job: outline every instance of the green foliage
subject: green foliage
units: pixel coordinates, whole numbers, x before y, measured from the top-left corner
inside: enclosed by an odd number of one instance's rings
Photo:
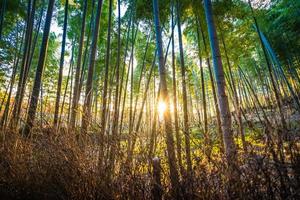
[[[300,32],[299,28],[300,24],[300,14],[299,12],[300,2],[296,0],[284,0],[282,1],[274,1],[267,13],[266,17],[262,19],[263,26],[263,30],[271,42],[274,49],[279,54],[280,58],[284,60],[288,59],[292,59],[292,56],[296,53],[295,50],[300,48],[300,40],[299,38]]]

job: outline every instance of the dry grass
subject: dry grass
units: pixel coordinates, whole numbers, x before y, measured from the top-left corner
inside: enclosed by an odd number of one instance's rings
[[[97,143],[89,140],[79,142],[73,132],[62,130],[57,135],[52,129],[35,130],[32,139],[24,138],[13,132],[8,130],[1,132],[0,165],[0,199],[151,199],[152,179],[150,174],[137,170],[142,163],[135,163],[136,167],[128,169],[123,163],[122,158],[118,163],[118,170],[114,174],[111,182],[107,182],[105,169],[98,167]],[[299,199],[299,172],[300,160],[299,151],[294,149],[294,159],[283,166],[282,163],[275,162],[268,148],[273,148],[265,146],[259,154],[253,153],[240,156],[240,166],[237,170],[240,174],[240,182],[235,185],[237,198],[244,199],[281,199],[285,197],[292,199]],[[182,193],[189,198],[200,199],[224,199],[229,198],[227,194],[228,184],[224,159],[218,158],[208,163],[205,159],[196,161],[192,179],[181,178]],[[163,169],[163,189],[165,199],[173,199],[170,192],[167,170]],[[280,180],[283,170],[287,168],[287,176]],[[284,187],[290,192],[287,194],[281,194]]]

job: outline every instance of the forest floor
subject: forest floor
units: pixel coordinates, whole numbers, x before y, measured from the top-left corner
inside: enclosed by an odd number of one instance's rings
[[[115,170],[108,176],[107,172],[111,170],[104,167],[99,167],[99,159],[98,152],[99,146],[92,136],[79,141],[75,133],[62,128],[58,134],[51,128],[35,129],[32,139],[25,138],[13,131],[5,130],[1,131],[0,164],[0,199],[153,199],[153,181],[151,172],[148,168],[148,160],[143,149],[137,154],[132,166],[126,166],[125,152],[120,151],[117,156],[118,160],[115,165]],[[239,165],[238,169],[240,176],[239,181],[236,185],[236,199],[300,199],[300,193],[300,150],[300,115],[293,112],[287,111],[287,119],[289,130],[270,129],[260,125],[257,118],[249,115],[248,120],[244,122],[248,147],[248,153],[243,152],[238,140]],[[181,188],[184,194],[188,195],[188,199],[229,199],[228,192],[228,181],[226,177],[225,160],[223,155],[217,151],[212,153],[211,159],[206,159],[204,154],[194,157],[193,177],[187,180],[183,175],[181,179]],[[173,199],[170,190],[168,171],[162,162],[162,190],[164,199]],[[283,139],[283,148],[279,149],[277,136],[278,132],[286,132],[289,137]],[[267,139],[266,135],[270,135],[271,139]],[[272,111],[267,115],[272,116]]]

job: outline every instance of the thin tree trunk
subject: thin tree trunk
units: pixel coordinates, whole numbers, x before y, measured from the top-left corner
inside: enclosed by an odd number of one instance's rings
[[[214,69],[217,85],[218,93],[219,106],[221,117],[221,123],[223,135],[225,150],[229,172],[230,185],[229,188],[229,195],[231,199],[236,195],[232,190],[237,189],[233,186],[236,185],[238,180],[237,170],[235,169],[237,162],[237,156],[236,147],[234,142],[233,137],[231,126],[231,117],[229,107],[228,99],[225,91],[226,83],[225,83],[223,67],[217,35],[213,17],[211,0],[204,0],[205,13],[208,29],[211,48],[212,55],[213,59]]]
[[[127,29],[126,43],[125,52],[123,63],[123,67],[121,76],[120,85],[120,89],[118,102],[118,106],[120,114],[120,116],[118,118],[120,121],[118,129],[118,136],[120,137],[122,129],[123,114],[124,110],[124,106],[123,105],[121,110],[121,103],[123,87],[123,83],[125,74],[126,64],[127,53],[129,44],[130,30],[131,26],[132,14],[130,14],[130,19],[128,20]],[[118,150],[120,147],[120,142],[118,142]],[[124,93],[126,93],[125,89],[124,88]]]
[[[91,116],[91,108],[92,98],[93,78],[94,70],[96,54],[97,49],[98,35],[100,27],[100,20],[103,0],[98,0],[97,12],[96,17],[95,26],[93,34],[93,38],[91,47],[90,64],[89,62],[88,76],[86,84],[85,101],[83,112],[82,125],[82,130],[85,134],[86,133],[89,125],[89,123]]]
[[[128,147],[129,147],[128,150],[130,153],[131,149],[132,144],[133,146],[134,136],[132,138],[133,122],[133,115],[132,111],[133,97],[133,78],[133,60],[134,46],[132,46],[132,52],[130,62],[130,67],[128,73],[130,72],[130,94],[129,92],[130,97],[129,101],[129,133],[130,135],[128,143],[129,144]],[[133,22],[132,37],[133,39],[134,37],[134,24]],[[136,26],[136,33],[138,30],[138,26]],[[129,75],[129,74],[127,75],[128,77]]]
[[[152,190],[153,198],[155,200],[160,200],[162,199],[162,195],[163,191],[162,192],[161,177],[161,167],[159,158],[155,157],[157,158],[153,158],[152,162],[153,168],[153,177],[154,181]]]
[[[139,76],[138,84],[137,87],[135,100],[133,113],[132,126],[134,126],[136,113],[137,111],[137,106],[139,98],[140,88],[143,77],[144,72],[146,65],[146,57],[148,50],[149,45],[151,38],[151,30],[147,37],[147,41],[144,54],[143,57],[143,61],[141,69]]]
[[[106,126],[106,114],[107,100],[108,82],[110,59],[110,55],[111,37],[111,33],[112,7],[112,0],[109,0],[109,14],[108,23],[107,42],[106,53],[105,66],[104,83],[102,97],[102,106],[101,111],[102,109],[101,116],[101,130],[100,134],[103,136],[105,134]]]
[[[39,19],[36,29],[36,31],[33,42],[30,58],[28,59],[30,59],[29,61],[29,65],[30,67],[34,56],[36,45],[37,47],[38,39],[39,35],[42,22],[44,12],[45,8],[45,6],[43,4],[44,4],[44,0],[42,1],[42,7],[40,12],[39,15],[40,16]],[[28,71],[30,70],[28,69],[27,69]]]
[[[120,71],[121,51],[121,4],[120,0],[117,0],[118,5],[117,10],[118,8],[118,36],[117,47],[118,45],[117,54],[116,74],[116,83],[114,107],[113,119],[112,132],[112,150],[110,159],[112,164],[112,170],[114,170],[115,154],[117,148],[116,144],[119,142],[117,142],[118,128],[119,108],[118,104],[119,100],[119,86],[120,80],[119,82],[120,75]]]
[[[64,114],[63,110],[64,110],[65,101],[68,87],[69,83],[70,76],[72,76],[71,74],[73,70],[73,66],[74,62],[73,64],[74,54],[74,48],[75,46],[73,41],[72,43],[72,51],[71,56],[69,69],[67,78],[65,88],[64,87],[63,99],[60,111],[58,124],[57,125],[57,130],[59,130],[62,119],[62,115]],[[72,87],[73,86],[69,87],[72,88]]]
[[[223,147],[222,142],[223,144],[223,138],[221,126],[221,119],[220,114],[219,105],[216,94],[215,84],[212,72],[212,69],[207,46],[204,34],[204,31],[201,24],[200,19],[199,21],[199,27],[202,38],[203,43],[206,57],[206,62],[208,66],[210,81],[212,89],[213,99],[216,112],[217,125],[217,129],[221,144],[220,147],[221,151],[223,151]],[[210,102],[209,100],[208,102]]]
[[[265,35],[260,31],[261,39],[262,37],[263,44],[266,48],[273,61],[274,65],[274,67],[277,66],[279,75],[281,75],[284,81],[285,81],[288,88],[288,89],[292,95],[293,99],[297,106],[297,110],[300,110],[300,103],[298,97],[295,92],[288,79],[284,72],[283,68],[275,54],[275,53],[267,39]]]
[[[181,25],[180,12],[180,8],[179,1],[177,0],[176,7],[177,5],[177,21],[179,46],[180,58],[181,73],[182,83],[182,90],[183,106],[183,110],[184,126],[183,131],[185,139],[185,148],[187,167],[187,172],[190,173],[192,172],[192,162],[191,157],[190,142],[189,123],[188,115],[187,100],[186,78],[186,72],[184,58],[183,46],[182,37]]]
[[[235,106],[237,119],[239,129],[239,133],[241,136],[241,137],[243,148],[244,151],[247,152],[247,145],[245,140],[244,129],[242,121],[241,110],[239,100],[237,93],[236,86],[233,75],[232,71],[232,67],[228,57],[227,48],[225,42],[224,37],[222,33],[222,30],[220,30],[221,34],[220,34],[226,58],[226,60],[228,67],[230,77],[228,81],[229,81],[232,86],[233,96],[234,101],[233,101]]]
[[[90,50],[89,46],[90,42],[90,34],[92,27],[92,22],[93,20],[91,19],[90,28],[87,39],[86,43],[86,47],[85,49],[83,62],[81,68],[80,79],[79,83],[78,96],[78,102],[79,102],[82,89],[85,77],[86,71],[88,69],[86,69],[88,62],[85,60],[87,60],[87,56],[91,54],[87,53],[92,51]],[[79,105],[77,102],[77,110],[75,118],[75,126],[76,124],[76,120],[79,110]],[[83,116],[82,114],[81,121],[83,121]],[[93,18],[93,14],[92,16],[91,18]],[[84,108],[84,105],[83,106]]]
[[[175,18],[174,13],[175,15],[175,5],[174,0],[173,0],[172,4],[171,23],[172,28],[171,32],[172,48],[172,76],[173,96],[174,116],[175,133],[176,139],[176,146],[178,163],[180,170],[181,174],[183,174],[184,170],[182,162],[181,149],[181,137],[179,131],[179,122],[177,102],[177,93],[176,88],[177,90],[176,77],[176,72],[175,53],[175,46],[174,31],[173,27],[175,26],[175,21],[174,23]]]
[[[23,31],[22,35],[19,49],[16,55],[16,61],[14,65],[10,82],[9,88],[8,95],[5,106],[3,114],[1,118],[0,127],[5,128],[8,117],[10,105],[11,103],[11,98],[13,87],[15,83],[15,79],[17,71],[19,64],[20,57],[22,49],[24,43],[24,39],[25,31]],[[1,106],[1,111],[2,109],[2,104]]]
[[[271,65],[269,60],[268,57],[265,46],[264,46],[261,33],[255,16],[254,17],[254,13],[250,0],[248,0],[249,5],[251,10],[252,16],[254,20],[255,26],[257,30],[259,38],[262,48],[267,65],[268,70],[271,81],[271,82],[275,96],[277,105],[279,110],[282,127],[285,130],[287,130],[287,126],[286,123],[282,106],[281,97],[277,89],[277,88],[272,71]]]
[[[128,157],[130,159],[127,159],[130,165],[132,158],[133,153],[133,149],[134,149],[137,137],[137,132],[138,134],[141,123],[142,117],[144,112],[144,108],[147,96],[147,91],[148,91],[151,78],[152,74],[152,71],[155,65],[156,55],[157,57],[157,52],[155,52],[154,58],[153,60],[151,69],[149,74],[150,74],[146,84],[145,92],[144,92],[142,104],[139,115],[138,114],[138,119],[136,127],[131,135],[133,135],[132,142],[132,143],[129,150]],[[170,37],[164,59],[164,65],[166,65],[167,58],[169,49],[171,43],[172,37]],[[157,109],[156,109],[155,110],[155,115],[157,115]],[[156,104],[157,104],[159,99],[158,100],[157,98]],[[149,162],[152,158],[149,157]],[[153,107],[157,108],[157,105]],[[155,125],[153,129],[154,131],[155,129]],[[173,25],[173,29],[174,31],[174,27]],[[160,88],[159,86],[159,90],[160,92]],[[158,97],[159,98],[159,94]],[[151,150],[150,152],[152,152]],[[154,132],[153,133],[154,135]]]
[[[80,37],[78,50],[78,54],[76,66],[75,78],[72,102],[71,117],[71,119],[70,124],[72,128],[75,128],[75,125],[78,107],[78,103],[80,95],[79,87],[81,68],[81,64],[83,47],[84,43],[85,29],[86,13],[87,9],[87,0],[84,1],[84,2],[82,18],[81,31]]]
[[[160,23],[159,16],[158,0],[153,0],[153,7],[155,26],[156,38],[156,42],[159,60],[159,73],[160,77],[161,95],[162,100],[166,103],[167,107],[165,112],[164,115],[164,119],[166,138],[168,157],[168,161],[170,169],[170,177],[174,195],[175,198],[180,198],[179,189],[179,180],[177,168],[177,163],[174,148],[174,143],[170,112],[170,105],[168,92],[166,78],[166,71],[164,63],[164,58],[162,46],[162,39]]]
[[[125,74],[126,64],[127,55],[128,53],[127,54],[129,43],[130,32],[132,16],[130,13],[130,19],[128,20],[127,29],[126,43],[125,52],[124,52],[125,54],[123,62],[123,67],[121,77],[120,85],[120,89],[118,103],[118,107],[120,108],[121,101],[122,97],[123,86],[123,82]]]
[[[54,117],[54,126],[56,127],[58,122],[59,108],[61,92],[62,82],[63,75],[64,59],[65,54],[66,38],[67,31],[68,9],[68,0],[66,0],[65,5],[64,21],[63,30],[62,43],[60,60],[59,73],[57,89],[56,98],[55,108]]]
[[[131,165],[133,153],[134,147],[136,142],[136,138],[137,134],[139,131],[142,119],[143,114],[144,112],[144,108],[147,97],[147,93],[150,85],[150,83],[152,76],[153,71],[155,64],[156,54],[156,50],[155,52],[154,59],[150,70],[148,79],[146,85],[145,91],[143,96],[142,105],[140,111],[138,115],[138,119],[136,127],[133,133],[132,143],[129,150],[128,155],[127,162],[130,166]],[[149,159],[151,159],[150,157]]]
[[[263,114],[265,121],[269,128],[271,127],[271,124],[265,112],[265,111],[262,106],[257,95],[254,90],[251,84],[245,75],[241,68],[239,68],[239,70],[243,76],[244,79],[246,83],[247,88],[251,91],[255,101],[257,103]],[[259,113],[258,116],[260,119]],[[260,120],[261,122],[263,121],[261,120]],[[256,110],[256,105],[255,108]]]
[[[142,103],[142,107],[138,116],[138,121],[136,127],[138,128],[134,129],[134,121],[136,114],[137,108],[137,104],[139,96],[140,87],[143,75],[143,72],[146,66],[145,60],[146,62],[146,57],[148,50],[148,46],[150,42],[150,39],[151,31],[148,36],[147,42],[143,58],[143,62],[141,71],[140,73],[138,85],[137,92],[133,114],[131,124],[132,127],[130,127],[129,132],[132,137],[129,143],[129,148],[128,158],[130,159],[127,159],[129,163],[131,163],[133,151],[135,145],[136,139],[136,135],[137,135],[141,120],[143,110],[146,99],[143,99]],[[153,65],[152,63],[152,67],[150,71],[150,76],[148,80],[151,79]],[[145,91],[143,98],[144,98],[147,96]],[[146,86],[146,91],[148,90],[147,87],[149,86]],[[131,87],[131,91],[133,88],[134,87]],[[132,103],[132,102],[133,101],[129,102]],[[131,78],[133,78],[132,76]],[[156,58],[156,55],[155,56]],[[131,99],[132,101],[132,98]],[[131,114],[132,116],[132,113]]]
[[[25,42],[23,54],[22,62],[18,84],[17,91],[16,93],[14,106],[12,120],[11,126],[15,128],[18,124],[23,99],[26,85],[27,76],[29,69],[29,60],[31,47],[32,33],[34,21],[35,8],[36,0],[33,0],[33,4],[31,0],[29,0],[27,10],[27,22],[26,27]]]
[[[41,84],[41,92],[40,96],[41,94],[40,99],[40,129],[42,129],[43,125],[43,92],[44,94],[43,89],[43,84]]]
[[[198,52],[200,64],[200,70],[201,82],[202,92],[203,104],[203,108],[204,126],[204,136],[206,140],[205,145],[208,145],[209,140],[208,131],[207,113],[207,107],[205,86],[204,75],[202,60],[201,54],[200,39],[200,30],[199,32],[200,26],[200,20],[198,15],[196,15],[197,29],[197,34],[198,48]],[[210,159],[210,155],[207,155],[209,159]]]
[[[41,81],[44,68],[47,50],[49,34],[50,32],[51,21],[53,10],[55,0],[49,0],[46,18],[41,47],[38,63],[36,71],[36,75],[35,77],[33,89],[32,91],[28,114],[25,126],[23,130],[23,134],[26,136],[30,136],[30,131],[34,124],[37,106],[38,99],[40,92]]]
[[[123,125],[124,117],[123,119],[125,108],[125,104],[127,93],[127,89],[129,78],[129,74],[132,62],[134,50],[134,46],[136,41],[137,33],[138,29],[135,30],[134,38],[132,38],[133,42],[131,49],[131,51],[129,63],[127,71],[126,76],[123,99],[122,108],[120,126],[119,132],[121,132]],[[131,143],[130,145],[131,140],[129,138],[128,151],[130,150]],[[133,30],[134,30],[134,26],[132,25]],[[125,70],[125,63],[124,65],[124,70]],[[123,74],[125,74],[125,71],[124,72],[123,70]],[[121,97],[120,100],[121,102]]]

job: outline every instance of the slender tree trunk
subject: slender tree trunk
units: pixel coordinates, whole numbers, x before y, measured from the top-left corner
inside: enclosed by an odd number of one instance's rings
[[[285,130],[287,130],[287,126],[286,123],[282,106],[281,98],[280,93],[279,93],[275,82],[274,77],[271,66],[270,61],[269,61],[265,46],[264,46],[261,33],[255,16],[254,17],[254,13],[250,0],[248,0],[249,5],[251,10],[252,16],[254,20],[256,29],[257,29],[258,34],[259,38],[262,48],[267,65],[268,70],[271,81],[272,86],[275,96],[277,105],[279,110],[282,127]]]
[[[68,109],[67,122],[69,125],[70,121],[71,108],[72,100],[72,95],[73,81],[74,83],[73,78],[74,80],[73,75],[74,73],[73,66],[72,64],[71,72],[71,76],[70,79],[71,77],[70,83],[71,81],[70,86],[69,94]]]
[[[60,61],[59,74],[57,89],[56,98],[55,108],[54,119],[54,126],[56,127],[58,122],[59,108],[61,92],[62,81],[63,75],[64,60],[65,52],[66,39],[67,29],[68,11],[68,0],[66,0],[65,5],[64,21],[63,30],[62,42],[61,53]]]
[[[213,77],[211,64],[208,52],[208,50],[205,38],[204,33],[200,20],[199,21],[199,27],[202,38],[203,43],[206,57],[206,62],[208,66],[210,80],[212,91],[214,104],[216,112],[217,125],[217,129],[221,144],[220,147],[221,151],[223,151],[223,144],[222,146],[223,138],[221,126],[221,119],[220,115],[219,104],[217,99],[215,86],[215,82]],[[210,102],[209,100],[208,102]]]
[[[41,82],[41,87],[40,94],[41,92],[40,96],[41,94],[40,99],[40,129],[42,129],[43,125],[43,85]]]
[[[133,80],[134,75],[134,71],[133,67],[134,63],[134,59],[131,59],[132,64],[131,62],[130,78],[130,98],[129,115],[130,120],[129,123],[129,133],[131,133],[133,129],[133,116],[134,118],[133,113],[133,101],[134,85],[134,78]]]
[[[116,74],[116,83],[114,107],[113,119],[112,132],[112,150],[110,159],[113,166],[112,169],[114,169],[115,151],[116,153],[117,145],[116,147],[117,142],[118,128],[119,108],[118,104],[119,100],[119,88],[120,80],[119,82],[120,75],[120,71],[121,51],[121,4],[120,0],[117,0],[118,5],[117,10],[118,8],[118,36],[117,47],[118,45],[117,54]]]
[[[130,135],[128,143],[128,149],[129,153],[131,152],[131,148],[133,144],[134,137],[132,133],[133,127],[133,115],[132,111],[133,103],[133,83],[133,63],[134,44],[132,44],[132,52],[130,62],[130,67],[128,73],[130,72],[130,94],[129,92],[130,97],[129,101],[129,133]],[[134,37],[134,21],[133,19],[132,38],[133,39]],[[136,33],[138,30],[138,26],[136,26]],[[129,74],[127,75],[128,77],[129,75]]]
[[[151,78],[152,74],[152,71],[155,65],[156,55],[157,57],[157,52],[155,52],[154,58],[153,60],[151,69],[149,74],[150,74],[146,84],[145,92],[143,96],[142,106],[141,107],[140,112],[138,116],[138,119],[136,127],[131,135],[133,135],[132,139],[132,143],[129,150],[128,156],[129,160],[128,158],[129,163],[131,162],[133,154],[133,149],[134,149],[137,137],[137,132],[138,134],[141,123],[142,117],[144,112],[144,108],[147,96],[147,91],[148,91]],[[166,65],[167,58],[170,45],[172,38],[172,36],[169,40],[167,48],[164,59],[164,65]],[[156,101],[156,105],[157,104],[159,99],[159,94],[158,97]],[[155,115],[157,115],[157,109],[155,109]],[[153,158],[149,157],[149,161]],[[154,108],[157,108],[157,105],[156,106],[155,104]],[[157,93],[160,93],[160,88],[159,86],[159,92]],[[154,125],[153,130],[155,130],[155,126]],[[153,134],[155,133],[153,132],[152,132]],[[174,26],[173,29],[174,31]],[[150,152],[152,152],[151,150]],[[135,117],[135,114],[134,115]]]
[[[160,92],[160,84],[159,86],[157,94],[158,94],[156,97],[156,87],[155,89],[156,84],[155,80],[155,76],[154,75],[153,88],[153,105],[152,110],[154,111],[153,116],[151,127],[150,132],[151,130],[150,136],[148,156],[149,168],[150,169],[152,158],[153,160],[154,146],[154,145],[156,137],[157,120],[157,116],[158,112],[156,108],[157,108],[158,101]],[[153,63],[154,66],[155,62],[155,60]],[[156,57],[155,58],[156,60]]]
[[[140,87],[143,75],[144,70],[146,66],[146,56],[148,51],[148,47],[150,42],[150,39],[151,31],[148,36],[147,42],[143,58],[143,62],[142,67],[139,78],[139,80],[137,88],[137,94],[136,96],[134,109],[131,124],[132,128],[131,126],[129,133],[131,133],[132,137],[132,138],[130,141],[129,152],[128,157],[129,159],[127,160],[131,163],[133,151],[135,144],[137,135],[141,120],[142,116],[142,113],[140,112],[143,112],[144,106],[146,99],[143,99],[142,103],[142,107],[138,116],[138,121],[136,127],[138,128],[134,129],[134,125],[137,108],[137,105],[139,97]],[[150,72],[150,76],[148,80],[151,78],[153,65],[152,66]],[[145,91],[143,98],[146,98],[147,95]],[[146,85],[146,91],[149,90],[147,89],[148,85]],[[130,89],[133,90],[133,87]],[[156,55],[155,56],[156,58]],[[133,80],[133,77],[132,78]],[[132,101],[131,102],[132,104]]]
[[[160,77],[161,95],[162,100],[166,103],[167,107],[165,112],[164,115],[164,122],[165,126],[166,138],[168,157],[168,161],[170,169],[170,174],[171,182],[175,198],[180,198],[179,189],[179,181],[177,167],[177,163],[174,148],[174,141],[172,132],[172,128],[170,112],[170,105],[168,92],[166,78],[166,71],[164,63],[164,59],[162,45],[162,39],[160,23],[159,16],[158,0],[153,0],[153,7],[155,26],[156,38],[156,42],[159,60],[159,73]]]
[[[84,43],[85,29],[86,13],[87,9],[87,0],[84,1],[84,2],[82,18],[81,31],[80,37],[78,50],[78,54],[76,66],[75,78],[73,94],[72,103],[71,115],[71,119],[70,124],[72,128],[75,128],[75,125],[78,107],[78,103],[80,95],[79,87],[81,68],[81,64],[83,47]]]
[[[264,119],[269,128],[271,127],[271,124],[267,116],[265,111],[262,106],[257,95],[252,86],[250,82],[245,75],[241,68],[239,68],[239,71],[242,75],[246,83],[247,89],[249,89],[251,92],[253,96],[255,101],[258,105],[263,114]],[[260,118],[259,114],[258,113],[258,118]],[[255,108],[256,110],[256,105]],[[261,119],[260,121],[262,121]],[[249,103],[248,104],[249,106]]]
[[[125,74],[126,64],[127,54],[129,53],[127,53],[129,45],[129,41],[131,25],[132,16],[130,13],[130,19],[128,20],[127,29],[126,43],[125,52],[124,52],[125,54],[123,62],[123,66],[122,71],[120,83],[120,89],[118,102],[118,106],[120,109],[121,100],[122,98],[123,84]]]
[[[151,30],[147,37],[147,41],[144,54],[143,56],[143,60],[141,70],[139,76],[139,78],[137,86],[135,101],[134,106],[132,122],[132,126],[134,126],[136,113],[137,111],[137,105],[138,103],[140,90],[141,84],[143,77],[146,65],[146,57],[148,50],[149,45],[151,38]]]
[[[197,32],[198,48],[198,52],[200,64],[200,68],[201,84],[202,91],[203,105],[202,104],[203,108],[204,126],[204,135],[206,140],[205,145],[208,145],[209,136],[208,135],[208,130],[207,113],[207,107],[205,86],[204,75],[202,60],[201,54],[200,39],[200,30],[199,32],[200,26],[200,20],[198,15],[196,15],[197,28]],[[206,155],[208,156],[209,159],[210,157],[210,155]]]
[[[73,67],[74,52],[74,48],[75,46],[73,41],[72,43],[72,51],[71,56],[69,69],[67,78],[65,88],[64,87],[63,99],[62,104],[60,109],[59,120],[57,126],[57,130],[59,130],[62,119],[62,115],[64,114],[63,110],[64,112],[65,98],[66,100],[67,91],[69,83],[70,76],[72,76],[71,73],[72,75]],[[69,87],[72,88],[72,87],[73,86]]]
[[[3,114],[1,118],[0,127],[1,127],[5,128],[7,119],[8,119],[9,110],[11,102],[11,98],[13,87],[15,83],[15,80],[17,71],[19,64],[20,57],[24,41],[24,39],[25,31],[23,31],[20,41],[20,46],[18,51],[16,55],[16,60],[14,65],[10,82],[9,88],[8,95],[5,106]],[[2,104],[1,106],[1,111],[2,109]],[[17,43],[18,45],[18,42]]]
[[[34,83],[33,89],[32,91],[28,114],[25,126],[23,130],[23,134],[26,136],[30,136],[30,132],[32,127],[34,124],[36,112],[37,107],[38,99],[40,92],[41,80],[44,68],[47,50],[49,34],[50,31],[51,21],[53,10],[55,0],[49,0],[46,18],[41,47],[40,53],[38,61]]]
[[[288,89],[292,95],[293,98],[296,105],[297,110],[300,110],[300,103],[297,95],[290,83],[289,80],[286,75],[283,69],[283,68],[275,54],[275,53],[265,35],[260,31],[260,33],[262,40],[263,44],[269,53],[272,59],[274,64],[274,68],[277,67],[279,75],[281,75],[288,88]]]
[[[187,102],[187,98],[186,79],[186,72],[184,58],[183,46],[182,37],[181,25],[180,12],[180,8],[179,1],[177,0],[176,7],[177,5],[177,20],[178,26],[177,24],[178,30],[179,48],[180,56],[181,74],[182,82],[183,110],[184,126],[183,131],[185,139],[185,145],[187,168],[187,172],[190,173],[192,172],[192,163],[191,156],[190,143],[189,124],[188,113]]]
[[[133,136],[132,143],[130,147],[130,148],[128,155],[127,162],[130,166],[131,164],[133,153],[134,147],[136,142],[136,138],[137,134],[139,131],[142,119],[143,114],[144,112],[144,108],[147,97],[147,93],[150,85],[150,83],[155,65],[156,56],[157,52],[155,51],[154,59],[150,70],[148,79],[146,85],[145,91],[143,96],[142,105],[140,111],[138,115],[138,119],[136,127],[134,131],[133,132]],[[148,158],[151,159],[153,158]],[[155,110],[154,112],[156,112]]]
[[[124,108],[123,106],[121,110],[121,101],[122,97],[123,85],[125,73],[126,65],[127,53],[129,45],[129,41],[130,33],[131,26],[132,14],[130,14],[130,19],[128,20],[127,29],[125,50],[124,54],[125,53],[123,62],[123,66],[121,75],[120,86],[119,97],[118,102],[118,106],[120,114],[120,116],[118,118],[120,121],[118,129],[118,136],[120,137],[122,129],[123,114]],[[118,142],[118,150],[120,147],[120,142]],[[126,91],[123,92],[126,93]]]
[[[82,130],[85,134],[86,133],[89,125],[89,121],[91,117],[91,108],[92,98],[93,78],[95,61],[97,48],[98,36],[99,31],[100,27],[100,20],[103,0],[98,0],[97,12],[96,17],[95,26],[93,34],[93,38],[91,48],[90,60],[88,72],[88,76],[86,84],[85,101],[83,112],[82,125]]]
[[[107,42],[106,52],[105,67],[104,84],[103,88],[102,101],[102,106],[101,111],[102,109],[101,116],[101,133],[99,133],[103,136],[105,134],[106,126],[106,117],[107,99],[108,81],[109,70],[110,60],[110,55],[111,37],[111,28],[112,12],[112,0],[109,0],[109,14],[108,23]]]
[[[162,192],[161,177],[161,167],[159,158],[155,157],[157,158],[153,158],[152,162],[153,168],[153,177],[154,181],[152,190],[153,198],[155,200],[160,200],[162,199],[162,195],[163,191]]]
[[[176,0],[173,0],[172,4],[171,23],[172,28],[171,32],[172,48],[172,76],[173,96],[174,116],[174,122],[175,128],[177,156],[179,166],[181,174],[183,174],[184,170],[182,162],[181,149],[181,138],[179,130],[179,122],[177,102],[177,91],[176,76],[176,72],[175,53],[175,46],[174,31],[173,27],[175,26],[175,21],[174,23],[175,18],[174,13],[175,15],[175,5],[174,1]]]
[[[11,126],[15,128],[18,124],[23,99],[26,85],[27,76],[29,69],[29,63],[30,51],[31,47],[32,33],[34,21],[35,8],[36,0],[30,1],[32,0],[29,0],[27,10],[27,22],[26,27],[25,42],[23,54],[22,62],[18,84],[17,91],[16,93],[14,106],[12,120]]]
[[[230,184],[237,184],[238,178],[237,172],[235,168],[237,163],[237,156],[236,147],[234,142],[233,137],[231,126],[231,117],[229,107],[228,99],[225,91],[226,83],[225,83],[223,67],[221,58],[219,45],[217,36],[216,29],[213,18],[212,7],[211,0],[204,0],[205,13],[208,29],[211,48],[212,55],[213,59],[214,69],[217,85],[218,93],[219,106],[221,117],[221,123],[226,156],[229,169],[229,174]],[[232,190],[235,190],[234,185],[230,185],[229,194],[231,198],[235,196]]]
[[[95,27],[92,25],[95,25],[94,20],[94,13],[95,1],[97,0],[93,0],[92,5],[92,10],[91,17],[89,25],[89,29],[88,31],[84,53],[82,66],[81,67],[80,77],[78,93],[78,101],[79,101],[82,88],[86,72],[87,58],[89,54],[90,56],[89,52],[91,52],[90,47],[90,43],[91,31],[92,33]],[[79,106],[78,104],[77,102],[77,106]],[[75,123],[76,125],[76,121],[75,119]],[[76,116],[75,117],[76,119]]]
[[[119,131],[121,132],[123,125],[124,118],[123,118],[125,110],[125,105],[127,93],[127,89],[129,78],[129,74],[131,66],[131,64],[133,64],[132,60],[133,58],[134,48],[137,36],[137,33],[138,29],[136,29],[135,32],[134,37],[132,37],[133,42],[132,44],[130,57],[129,64],[127,70],[125,83],[123,99],[122,109],[120,123],[120,129]],[[131,142],[131,138],[129,138],[128,151],[130,150]],[[134,31],[134,27],[132,24],[132,28]],[[125,72],[125,71],[123,71],[123,75]],[[123,66],[125,67],[125,65]],[[125,70],[125,68],[123,69]]]
[[[229,81],[232,86],[233,96],[234,101],[233,101],[235,106],[237,119],[239,129],[239,133],[241,136],[241,137],[243,148],[244,151],[247,152],[247,145],[245,140],[244,129],[242,120],[241,111],[239,100],[237,93],[237,91],[235,81],[233,75],[231,63],[230,63],[225,42],[224,37],[222,33],[222,30],[220,30],[221,34],[220,34],[226,58],[226,60],[228,67],[230,77],[228,81]]]

